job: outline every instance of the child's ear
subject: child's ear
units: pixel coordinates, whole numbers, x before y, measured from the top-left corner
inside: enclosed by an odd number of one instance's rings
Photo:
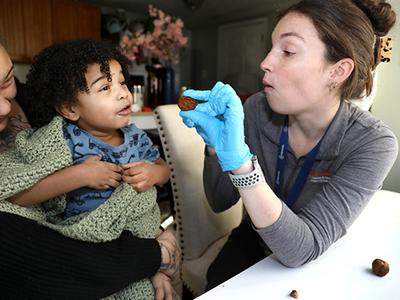
[[[59,114],[65,118],[71,121],[76,121],[79,119],[80,115],[79,116],[79,111],[75,105],[67,104],[62,104],[61,106],[56,109]]]

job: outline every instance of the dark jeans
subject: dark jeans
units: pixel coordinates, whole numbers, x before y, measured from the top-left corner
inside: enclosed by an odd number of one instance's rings
[[[206,291],[211,289],[248,268],[267,256],[266,255],[264,250],[260,243],[260,238],[257,232],[254,231],[249,224],[243,222],[236,228],[232,232],[227,241],[216,258],[211,264],[207,273],[207,282]]]

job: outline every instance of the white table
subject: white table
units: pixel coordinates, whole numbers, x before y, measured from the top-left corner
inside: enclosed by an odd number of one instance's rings
[[[219,299],[261,299],[284,300],[293,299],[288,294],[294,289],[298,291],[300,300],[326,300],[330,299],[341,300],[367,300],[392,300],[400,299],[400,193],[385,191],[378,191],[358,219],[353,224],[346,235],[334,244],[321,256],[316,260],[298,268],[288,268],[279,263],[273,256],[266,258],[243,272],[197,298],[198,300]],[[384,277],[378,277],[370,271],[372,262],[376,257],[386,260],[390,266],[390,272]]]

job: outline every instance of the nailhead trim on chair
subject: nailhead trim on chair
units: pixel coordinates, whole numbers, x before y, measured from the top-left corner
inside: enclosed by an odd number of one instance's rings
[[[174,211],[175,209],[177,219],[182,220],[182,216],[179,214],[180,210],[175,206],[179,206],[178,197],[179,194],[177,188],[176,190],[176,186],[174,170],[172,167],[170,167],[170,180],[171,184],[175,187],[173,190],[173,195],[175,200],[174,203]],[[165,134],[163,131],[162,122],[161,124],[160,118],[156,110],[154,113],[158,122],[160,134],[160,138],[163,144],[167,146],[167,141],[165,139]],[[168,165],[170,166],[172,165],[172,160],[171,162],[168,146],[164,150],[164,154],[167,160]],[[178,228],[180,231],[181,236],[183,236],[182,229],[182,222],[178,220]],[[184,241],[185,240],[181,239],[183,245]],[[184,253],[182,253],[182,256],[184,256]]]
[[[180,213],[182,211],[178,208],[179,206],[179,192],[176,186],[174,170],[172,166],[171,156],[170,156],[168,147],[165,147],[164,152],[167,162],[170,168],[170,182],[173,187],[174,209],[179,232],[180,242],[180,246],[182,254],[183,261],[185,257],[184,252],[185,246],[183,230],[182,217]],[[163,145],[167,145],[167,142],[165,138],[165,133],[163,132],[163,128],[161,124],[160,118],[157,112],[158,111],[154,111],[154,115],[156,116],[160,138]],[[184,283],[185,285],[191,292],[193,295],[194,291],[188,285]],[[180,277],[182,280],[182,270],[180,270]]]
[[[195,295],[196,294],[194,290],[183,281],[182,280],[183,285],[190,291],[192,295]]]
[[[180,203],[183,195],[183,187],[178,189],[178,183],[180,183],[174,170],[173,165],[179,162],[179,158],[174,157],[172,151],[170,154],[168,149],[172,147],[172,142],[168,146],[169,134],[179,134],[178,130],[165,132],[161,120],[161,114],[168,113],[174,111],[173,115],[169,116],[167,114],[165,122],[169,122],[169,117],[174,118],[170,121],[173,122],[171,128],[179,127],[183,124],[174,123],[177,121],[175,114],[177,111],[177,107],[159,107],[154,112],[154,119],[155,119],[162,146],[167,164],[170,170],[170,181],[172,189],[174,208],[176,235],[182,252],[182,258],[185,268],[180,268],[179,274],[183,284],[194,296],[200,296],[194,291],[201,289],[197,292],[201,293],[202,286],[204,282],[198,282],[197,278],[191,276],[196,276],[189,267],[187,268],[186,264],[191,262],[189,259],[190,250],[186,252],[187,257],[185,259],[185,247],[188,249],[189,236],[186,242],[186,237],[183,228],[183,213],[185,210],[185,203]],[[242,207],[235,206],[234,210],[221,219],[221,224],[225,227],[220,229],[216,227],[215,237],[220,234],[225,234],[226,226],[234,227],[237,222],[240,222]],[[218,244],[213,244],[213,249],[206,258],[208,263],[214,253],[221,245],[218,239]],[[185,282],[183,279],[184,275],[194,280],[192,286],[191,282]],[[187,223],[189,219],[185,218],[185,227]],[[166,127],[171,124],[164,123]],[[214,220],[214,216],[209,216],[213,218]],[[200,287],[196,285],[201,284]]]

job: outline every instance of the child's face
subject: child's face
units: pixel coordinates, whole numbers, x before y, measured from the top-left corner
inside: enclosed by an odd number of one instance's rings
[[[132,95],[126,86],[125,81],[120,64],[113,59],[110,63],[110,69],[111,81],[108,81],[106,75],[100,72],[100,65],[96,64],[89,66],[85,75],[87,83],[89,89],[89,93],[83,92],[79,92],[78,97],[78,102],[74,107],[77,117],[76,123],[81,128],[96,136],[111,133],[120,128],[128,125],[131,113]]]

